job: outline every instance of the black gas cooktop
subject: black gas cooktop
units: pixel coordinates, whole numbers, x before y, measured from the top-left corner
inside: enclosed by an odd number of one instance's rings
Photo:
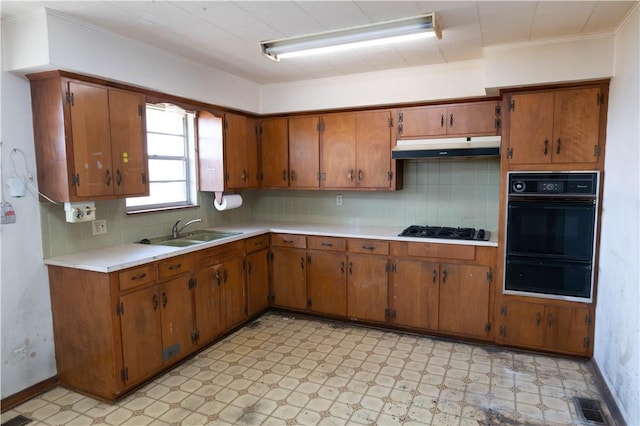
[[[452,239],[459,240],[472,240],[487,241],[490,237],[490,232],[483,229],[476,230],[475,228],[461,228],[434,226],[427,226],[411,225],[400,233],[399,236],[409,237],[424,238]]]

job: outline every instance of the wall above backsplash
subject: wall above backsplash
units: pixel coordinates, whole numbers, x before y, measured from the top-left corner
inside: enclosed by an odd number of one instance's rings
[[[406,160],[404,167],[404,189],[396,192],[313,191],[295,191],[285,190],[251,191],[250,196],[254,220],[284,221],[365,225],[407,226],[413,224],[421,224],[483,228],[493,232],[497,231],[500,175],[500,163],[498,158],[466,158],[462,159],[437,159],[425,161]],[[343,195],[343,206],[336,206],[336,194]]]

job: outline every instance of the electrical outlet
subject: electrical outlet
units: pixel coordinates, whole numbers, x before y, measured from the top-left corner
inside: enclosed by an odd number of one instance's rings
[[[101,219],[103,220],[96,220],[92,222],[92,234],[95,235],[106,234],[107,232],[107,223],[105,219]]]
[[[342,206],[342,195],[336,195],[336,205],[338,206]]]

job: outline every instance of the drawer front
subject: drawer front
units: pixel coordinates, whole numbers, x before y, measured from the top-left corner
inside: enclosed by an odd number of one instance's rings
[[[408,243],[408,252],[409,256],[427,257],[445,259],[471,260],[475,260],[475,247],[470,245],[441,244],[433,243]]]
[[[123,271],[118,274],[119,280],[119,287],[120,291],[125,291],[140,286],[154,282],[157,280],[157,265],[154,263]]]
[[[265,234],[260,236],[252,237],[246,240],[246,249],[247,253],[251,253],[259,250],[264,249],[269,247],[269,234]]]
[[[346,240],[342,238],[331,237],[309,236],[307,239],[307,247],[310,249],[317,250],[340,251],[346,251]]]
[[[158,268],[159,278],[162,279],[168,278],[182,274],[188,272],[192,270],[193,262],[194,257],[189,255],[185,256],[180,256],[172,258],[162,261],[158,263]]]
[[[348,251],[352,253],[372,254],[383,255],[389,255],[389,243],[384,241],[362,240],[349,240]]]
[[[290,234],[272,234],[271,241],[272,246],[288,247],[299,248],[306,248],[306,235]]]

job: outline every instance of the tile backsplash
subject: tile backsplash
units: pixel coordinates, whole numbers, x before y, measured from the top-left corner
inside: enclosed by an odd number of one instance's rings
[[[407,226],[412,224],[474,227],[497,231],[500,173],[500,161],[496,158],[405,160],[403,190],[392,192],[265,190],[245,191],[243,207],[221,213],[213,208],[213,194],[199,193],[199,208],[126,216],[124,200],[96,201],[97,219],[106,219],[108,233],[103,235],[92,235],[91,223],[67,223],[63,206],[41,203],[41,214],[43,257],[48,257],[118,244],[138,241],[143,238],[168,235],[174,222],[179,219],[186,221],[202,217],[203,223],[192,227],[196,229],[252,220],[285,221],[337,224]],[[336,197],[339,193],[343,198],[343,206],[336,206]]]
[[[278,220],[302,222],[331,223],[362,225],[400,225],[407,226],[411,224],[472,227],[483,228],[493,231],[497,231],[500,175],[500,162],[498,158],[461,158],[457,159],[405,160],[403,190],[392,192],[316,191],[251,191],[253,220]],[[336,206],[336,197],[339,193],[343,198],[343,206]]]

